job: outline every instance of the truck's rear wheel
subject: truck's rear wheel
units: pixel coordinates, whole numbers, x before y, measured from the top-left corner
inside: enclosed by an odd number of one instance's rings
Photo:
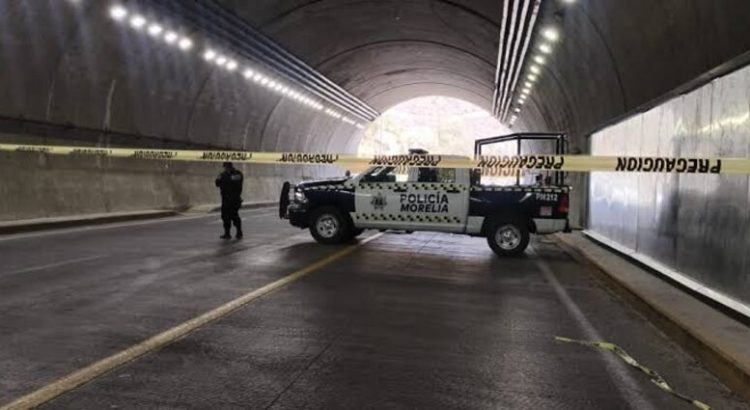
[[[521,255],[528,246],[530,238],[528,224],[524,223],[520,220],[499,220],[487,231],[487,240],[490,247],[498,256],[504,257]]]
[[[337,208],[327,207],[315,211],[311,217],[310,222],[310,231],[315,240],[320,243],[327,244],[338,244],[349,239],[348,235],[351,231],[347,220]]]

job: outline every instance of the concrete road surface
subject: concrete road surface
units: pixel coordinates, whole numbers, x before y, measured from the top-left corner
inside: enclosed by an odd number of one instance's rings
[[[569,258],[551,239],[536,238],[524,258],[498,259],[480,238],[428,233],[380,235],[363,244],[331,247],[315,244],[309,235],[277,219],[274,208],[244,212],[246,231],[244,241],[221,241],[218,215],[205,215],[0,237],[0,405],[12,401],[225,304],[282,279],[289,283],[234,310],[166,345],[99,374],[75,389],[64,388],[45,407],[80,409],[135,408],[185,409],[214,408],[332,409],[381,408],[462,409],[688,409],[692,407],[658,389],[646,376],[609,354],[581,346],[554,342],[554,336],[606,340],[620,345],[643,364],[661,373],[673,388],[720,409],[749,408],[701,366],[604,287],[586,267]]]

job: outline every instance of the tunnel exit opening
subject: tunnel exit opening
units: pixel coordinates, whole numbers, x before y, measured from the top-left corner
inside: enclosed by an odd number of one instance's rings
[[[358,154],[362,156],[407,154],[410,149],[419,148],[436,154],[474,157],[474,145],[476,140],[510,133],[509,129],[481,107],[457,98],[434,95],[411,99],[394,106],[385,112],[365,130],[358,148]]]

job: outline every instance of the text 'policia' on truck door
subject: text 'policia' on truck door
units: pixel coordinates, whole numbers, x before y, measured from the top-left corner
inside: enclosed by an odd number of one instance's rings
[[[457,181],[460,176],[455,169],[421,168],[410,168],[406,181],[397,182],[397,169],[392,167],[384,167],[374,170],[364,177],[356,187],[355,216],[364,226],[372,228],[387,227],[391,229],[423,229],[463,233],[465,228],[468,203],[468,181]],[[386,220],[369,218],[372,215],[386,215]]]

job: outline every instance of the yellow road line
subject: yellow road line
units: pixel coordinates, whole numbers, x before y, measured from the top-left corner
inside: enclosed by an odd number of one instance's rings
[[[127,349],[91,364],[33,392],[3,406],[0,410],[10,410],[35,408],[57,397],[81,386],[94,379],[149,353],[162,348],[178,340],[196,330],[220,319],[256,300],[298,280],[309,274],[330,264],[352,253],[360,247],[382,235],[377,234],[355,245],[350,246],[339,251],[283,278],[246,294],[212,310],[163,332]]]

